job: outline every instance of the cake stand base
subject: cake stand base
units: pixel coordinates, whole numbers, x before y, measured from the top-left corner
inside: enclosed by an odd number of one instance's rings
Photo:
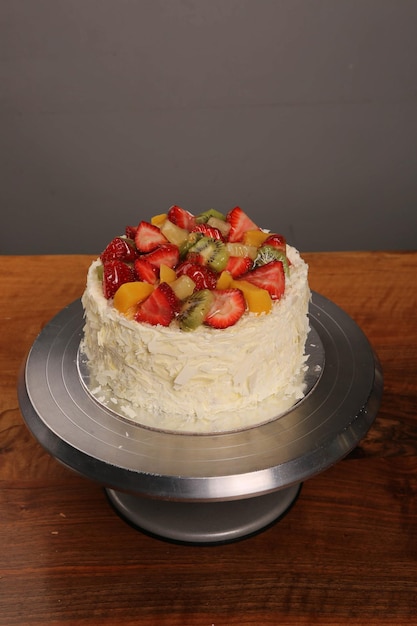
[[[207,502],[195,502],[164,500],[139,496],[109,488],[105,489],[110,502],[116,511],[125,519],[141,530],[157,537],[176,542],[199,544],[216,544],[230,542],[245,538],[265,529],[284,515],[291,507],[297,498],[301,489],[301,483],[268,494],[239,500]]]

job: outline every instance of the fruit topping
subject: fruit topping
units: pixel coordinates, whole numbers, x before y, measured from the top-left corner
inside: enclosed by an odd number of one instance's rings
[[[285,274],[288,274],[289,269],[286,254],[280,249],[270,245],[262,245],[258,250],[257,256],[254,261],[254,267],[265,265],[273,261],[281,261],[283,265]]]
[[[249,230],[254,230],[259,228],[241,208],[237,206],[230,211],[227,215],[226,220],[231,226],[228,238],[230,242],[238,242],[243,240],[244,233]]]
[[[213,294],[214,292],[207,289],[203,289],[194,293],[184,301],[178,316],[178,323],[181,330],[187,331],[194,330],[204,322],[212,306],[214,298]]]
[[[136,311],[136,305],[137,305],[144,300],[153,292],[154,288],[150,283],[134,281],[122,284],[115,293],[113,303],[116,309],[123,314],[133,318]]]
[[[189,231],[175,224],[168,219],[166,219],[160,226],[161,233],[165,236],[167,241],[177,246],[181,246],[186,241],[188,237]]]
[[[171,287],[176,295],[180,300],[184,300],[193,294],[196,287],[195,282],[188,276],[184,274],[173,281],[174,282],[169,283]]]
[[[156,226],[160,227],[167,218],[167,213],[163,213],[153,216],[151,219],[151,223]]]
[[[196,290],[209,289],[215,289],[217,285],[217,273],[212,270],[208,267],[200,264],[189,261],[185,261],[178,266],[176,272],[178,276],[186,275],[194,281]]]
[[[191,231],[196,223],[196,218],[191,213],[184,209],[174,204],[169,210],[167,216],[170,221],[175,224],[181,228]]]
[[[280,299],[284,292],[285,288],[285,276],[282,262],[278,261],[274,261],[264,265],[260,266],[242,276],[241,279],[249,282],[259,287],[268,291],[272,299]]]
[[[112,260],[118,260],[128,262],[132,262],[136,258],[137,254],[135,250],[134,243],[133,241],[124,237],[115,237],[107,246],[100,256],[102,263]]]
[[[191,232],[197,232],[201,233],[205,236],[223,241],[223,236],[221,231],[217,228],[206,223],[207,224],[196,224]]]
[[[223,290],[214,290],[210,292],[214,298],[204,322],[213,328],[222,329],[232,326],[241,318],[244,313],[246,308],[246,304],[244,296],[240,289],[232,288]]]
[[[220,290],[227,289],[231,287],[232,286],[233,278],[231,274],[226,270],[224,270],[220,275],[217,281],[216,289]]]
[[[204,323],[215,328],[225,328],[236,323],[246,310],[257,314],[270,312],[274,300],[278,300],[284,293],[286,276],[290,275],[290,263],[287,257],[286,240],[282,235],[266,232],[258,227],[238,205],[226,215],[212,208],[196,216],[175,204],[168,212],[156,215],[149,221],[142,221],[136,226],[126,226],[125,236],[113,238],[101,255],[97,275],[102,284],[104,296],[113,300],[115,308],[130,319],[167,326],[174,320],[180,329],[189,331]]]
[[[173,244],[167,243],[160,246],[153,251],[142,256],[141,258],[145,258],[147,260],[153,265],[159,268],[161,264],[163,264],[171,268],[175,267],[179,260],[179,251],[178,247]]]
[[[135,237],[137,228],[136,226],[126,226],[125,231],[126,238],[130,239],[134,242]]]
[[[242,256],[230,256],[226,266],[226,270],[231,274],[234,279],[240,276],[251,269],[253,265],[253,261],[251,258]]]
[[[256,246],[252,246],[246,245],[242,243],[232,243],[228,242],[226,245],[230,256],[250,257],[253,261],[256,257],[258,252],[258,248]]]
[[[202,236],[189,250],[188,255],[191,255],[194,260],[203,265],[208,265],[213,271],[220,272],[226,267],[229,256],[229,253],[225,244],[219,240],[210,237]]]
[[[134,271],[131,266],[128,265],[122,261],[116,260],[111,260],[103,263],[103,291],[105,298],[109,299],[112,298],[121,285],[128,282],[133,282],[136,278]]]
[[[231,285],[232,287],[240,289],[243,293],[248,307],[248,310],[254,313],[269,313],[272,307],[272,300],[268,291],[244,280],[232,280]]]
[[[135,260],[134,267],[136,274],[139,280],[153,285],[158,281],[159,277],[159,271],[157,267],[151,263],[144,257],[141,257]]]
[[[203,223],[207,223],[211,218],[215,218],[219,220],[224,221],[226,220],[226,216],[224,214],[213,208],[212,208],[199,214],[196,218],[196,222],[200,224]]]
[[[230,231],[231,225],[223,219],[220,219],[214,216],[209,218],[207,222],[207,226],[213,227],[217,229],[221,232],[224,239],[228,237]]]
[[[135,316],[136,321],[148,323],[152,325],[157,325],[168,326],[174,318],[180,307],[180,302],[171,287],[166,283],[160,283],[149,296],[139,306]]]
[[[286,252],[286,241],[285,237],[279,234],[270,234],[267,238],[263,243],[267,245],[270,245],[276,248],[280,249],[284,252]]]
[[[161,245],[168,243],[167,239],[158,227],[146,221],[141,221],[136,229],[135,240],[136,247],[139,252],[145,253],[153,251]]]
[[[176,271],[172,268],[167,266],[162,263],[159,268],[159,278],[160,282],[163,282],[172,283],[177,277]]]
[[[259,229],[249,230],[244,233],[243,240],[243,244],[258,247],[262,245],[269,236],[269,233],[263,231]]]

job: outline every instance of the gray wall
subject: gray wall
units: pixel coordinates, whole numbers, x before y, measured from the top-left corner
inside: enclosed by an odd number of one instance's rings
[[[262,225],[283,232],[300,250],[372,249],[416,249],[417,225],[417,1],[408,0],[0,0],[0,170],[0,253],[97,253],[128,224],[147,219],[177,203],[194,212],[213,206],[225,211],[238,204]]]

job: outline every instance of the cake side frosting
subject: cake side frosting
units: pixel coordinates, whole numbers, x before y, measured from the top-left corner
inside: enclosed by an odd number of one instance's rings
[[[154,326],[128,319],[114,308],[111,300],[105,298],[97,269],[102,263],[98,259],[89,268],[86,288],[82,298],[85,315],[84,337],[81,348],[87,360],[96,395],[110,393],[115,406],[128,417],[145,425],[157,428],[196,432],[216,432],[251,426],[288,409],[304,395],[305,345],[309,329],[308,310],[310,295],[307,278],[308,267],[295,248],[287,245],[286,251],[290,264],[283,297],[273,303],[270,313],[257,314],[246,312],[235,325],[220,330],[203,325],[188,333],[182,331],[176,326]]]

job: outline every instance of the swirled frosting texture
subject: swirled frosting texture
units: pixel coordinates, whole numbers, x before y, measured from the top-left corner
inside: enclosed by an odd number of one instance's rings
[[[201,326],[191,332],[183,332],[174,325],[169,327],[153,326],[129,320],[119,313],[103,295],[97,271],[100,260],[95,261],[89,268],[86,288],[82,298],[85,315],[84,337],[81,347],[88,364],[94,396],[121,415],[150,427],[168,430],[202,433],[226,431],[249,427],[265,421],[288,409],[304,395],[305,345],[309,329],[308,310],[310,295],[307,277],[309,268],[294,248],[287,246],[287,254],[291,263],[284,296],[274,304],[271,313],[259,315],[247,313],[233,326],[222,330]]]

